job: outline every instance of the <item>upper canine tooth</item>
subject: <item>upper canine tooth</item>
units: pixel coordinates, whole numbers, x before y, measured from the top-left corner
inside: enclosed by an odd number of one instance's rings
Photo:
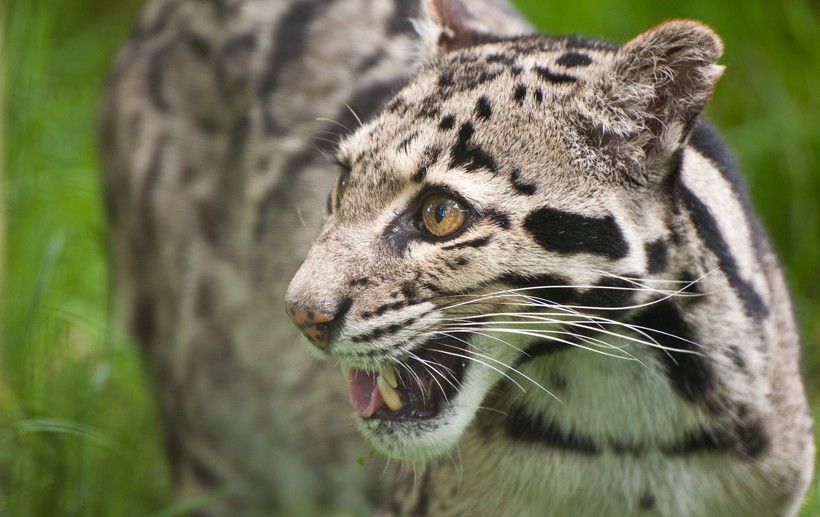
[[[384,402],[391,411],[395,411],[402,407],[402,403],[395,389],[385,380],[383,375],[379,375],[377,382],[377,387],[381,395]]]
[[[341,371],[346,383],[350,385],[350,369],[344,366],[345,365],[340,365],[340,367]]]
[[[393,388],[397,388],[398,383],[395,371],[392,367],[388,367],[381,371],[381,377],[385,379],[389,385]]]

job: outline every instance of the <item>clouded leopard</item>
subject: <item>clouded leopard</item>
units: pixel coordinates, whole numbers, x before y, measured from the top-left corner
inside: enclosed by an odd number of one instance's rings
[[[104,159],[115,274],[126,323],[146,353],[166,421],[167,448],[180,498],[228,487],[229,493],[201,510],[213,514],[340,509],[362,515],[378,504],[385,515],[787,515],[796,513],[812,472],[814,444],[798,365],[799,342],[782,273],[745,194],[739,173],[715,131],[700,115],[720,75],[721,42],[711,29],[694,21],[668,21],[619,46],[588,38],[538,36],[503,2],[439,0],[382,2],[368,1],[161,0],[152,3],[112,71],[103,117]],[[280,307],[284,295],[287,312],[323,362],[310,362]],[[380,454],[360,466],[368,448],[350,425],[350,401],[356,428]],[[383,467],[381,455],[406,463]]]

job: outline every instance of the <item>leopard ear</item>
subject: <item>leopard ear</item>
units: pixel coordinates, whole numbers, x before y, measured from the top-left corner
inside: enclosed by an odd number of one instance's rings
[[[469,5],[461,0],[424,0],[423,5],[424,16],[416,28],[422,36],[428,56],[436,56],[458,49],[497,39],[501,37],[533,33],[531,26],[511,7],[504,2],[485,0],[472,0]]]
[[[720,39],[712,29],[701,23],[688,20],[676,20],[664,23],[639,35],[625,44],[617,53],[613,71],[606,76],[596,88],[596,112],[600,119],[594,127],[598,134],[592,135],[598,142],[614,144],[623,159],[621,167],[630,169],[633,177],[642,183],[647,179],[639,177],[652,173],[652,169],[663,170],[666,164],[685,143],[698,116],[707,103],[724,68],[715,64],[722,54],[723,46]]]

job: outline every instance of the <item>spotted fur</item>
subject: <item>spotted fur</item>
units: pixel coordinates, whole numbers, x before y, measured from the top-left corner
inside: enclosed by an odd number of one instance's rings
[[[415,477],[396,493],[384,512],[403,515],[790,515],[796,513],[812,471],[812,431],[798,366],[799,341],[782,275],[743,190],[742,180],[713,128],[700,115],[721,73],[722,43],[710,28],[693,21],[667,21],[619,47],[581,37],[493,36],[457,1],[430,0],[424,27],[431,59],[376,117],[340,142],[337,159],[347,164],[346,186],[288,291],[289,306],[315,308],[328,315],[332,338],[318,353],[358,372],[394,369],[420,381],[428,378],[445,400],[432,417],[392,417],[390,411],[355,416],[360,431],[383,454],[419,465]],[[468,210],[465,224],[445,238],[426,231],[420,209],[431,195],[448,195]],[[401,399],[413,404],[412,388],[404,386]],[[351,284],[349,278],[368,278],[367,284]]]
[[[111,69],[102,110],[101,142],[113,277],[123,322],[141,348],[159,404],[175,497],[184,502],[203,495],[197,515],[268,515],[283,511],[323,514],[333,509],[353,515],[369,514],[385,496],[389,481],[377,456],[365,468],[356,461],[371,449],[349,424],[348,399],[336,367],[309,361],[281,307],[286,287],[318,231],[328,192],[336,180],[336,169],[325,159],[341,135],[372,116],[387,97],[399,89],[416,66],[419,44],[412,22],[420,16],[418,3],[411,0],[151,0]],[[473,7],[486,13],[495,30],[515,35],[527,25],[503,2],[480,0]]]
[[[384,515],[786,515],[795,513],[812,472],[811,424],[798,371],[799,341],[781,271],[747,199],[738,171],[715,131],[699,116],[719,75],[720,42],[711,30],[695,22],[670,22],[619,46],[584,37],[539,37],[502,1],[411,0],[153,0],[112,68],[103,108],[102,147],[114,279],[125,324],[144,352],[163,417],[167,453],[177,497],[183,500],[228,489],[197,511],[204,515],[268,515],[274,511],[368,514],[380,503]],[[378,451],[407,463],[387,465],[376,455],[360,466],[370,447],[351,426],[345,385],[333,363],[371,371],[394,365],[402,383],[424,369],[447,400],[432,418],[402,422],[354,417],[359,430]],[[469,209],[466,225],[445,239],[419,231],[419,204],[432,192],[452,196]],[[281,306],[286,290],[291,315],[303,315],[314,353],[331,361],[310,362]],[[321,154],[334,154],[335,168]]]

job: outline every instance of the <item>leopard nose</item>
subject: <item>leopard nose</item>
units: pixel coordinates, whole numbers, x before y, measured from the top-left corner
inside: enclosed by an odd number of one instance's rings
[[[336,319],[335,315],[309,309],[301,309],[286,303],[286,313],[308,339],[312,343],[320,349],[327,349],[329,340],[328,337],[330,323]]]

